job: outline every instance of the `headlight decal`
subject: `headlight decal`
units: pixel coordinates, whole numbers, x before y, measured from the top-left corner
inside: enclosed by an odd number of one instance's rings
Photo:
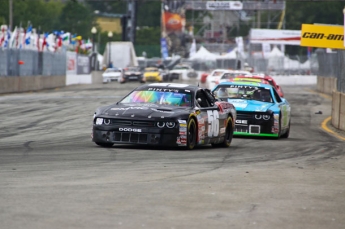
[[[103,123],[103,118],[97,118],[95,124],[98,125],[102,125]]]

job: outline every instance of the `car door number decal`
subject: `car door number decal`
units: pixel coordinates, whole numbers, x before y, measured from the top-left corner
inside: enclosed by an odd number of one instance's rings
[[[208,137],[214,137],[219,135],[219,114],[217,110],[209,110],[207,111],[208,117]]]

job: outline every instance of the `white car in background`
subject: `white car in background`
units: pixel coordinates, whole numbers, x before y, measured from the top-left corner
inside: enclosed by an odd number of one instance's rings
[[[240,70],[232,70],[232,72],[226,72],[221,76],[219,81],[217,82],[219,83],[215,82],[218,84],[222,82],[227,82],[232,80],[230,79],[233,79],[239,76],[248,76],[246,77],[252,76],[252,73],[248,72],[250,71]]]
[[[174,66],[172,70],[170,70],[170,74],[171,78],[176,79],[188,80],[189,79],[197,78],[198,74],[197,73],[191,66],[182,64],[177,64],[179,65]]]
[[[229,81],[224,79],[227,79],[234,78],[239,75],[251,75],[251,73],[247,71],[239,70],[220,69],[215,69],[207,76],[206,81],[206,88],[210,89],[211,90],[221,82],[224,81]]]
[[[122,79],[123,77],[123,69],[119,68],[107,68],[103,74],[102,75],[103,79],[103,83],[107,83],[113,81],[118,81]]]

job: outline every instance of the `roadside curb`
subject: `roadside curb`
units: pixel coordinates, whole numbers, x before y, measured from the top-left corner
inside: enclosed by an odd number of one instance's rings
[[[321,128],[328,133],[332,135],[341,140],[345,141],[345,132],[337,129],[331,125],[331,116],[330,116],[323,120],[323,122],[321,124]]]
[[[323,130],[331,135],[332,135],[340,140],[345,141],[345,131],[340,130],[334,127],[331,123],[331,116],[329,116],[322,121],[321,126],[321,127]],[[308,90],[311,92],[315,94],[317,94],[322,97],[329,100],[332,100],[332,96],[324,93],[318,92],[314,90]]]

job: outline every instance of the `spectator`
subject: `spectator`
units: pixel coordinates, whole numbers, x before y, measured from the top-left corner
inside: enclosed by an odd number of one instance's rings
[[[108,68],[113,68],[113,63],[114,62],[110,61]]]

